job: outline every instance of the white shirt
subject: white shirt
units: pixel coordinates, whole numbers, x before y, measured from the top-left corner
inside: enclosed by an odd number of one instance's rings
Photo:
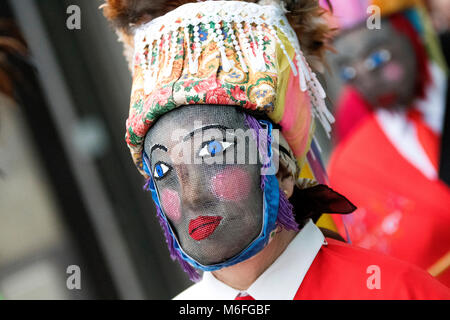
[[[384,109],[379,109],[376,113],[376,118],[380,126],[387,137],[400,154],[430,180],[438,180],[438,168],[435,168],[418,139],[417,132],[415,125],[407,118],[405,110],[399,111],[392,111]],[[430,67],[432,82],[427,89],[426,98],[422,100],[417,100],[415,103],[416,108],[422,112],[426,123],[436,134],[441,134],[442,130],[446,103],[447,80],[444,72],[436,64],[432,63]]]
[[[325,242],[324,236],[318,227],[310,220],[296,236],[291,242],[285,250],[271,266],[255,280],[255,281],[246,291],[244,295],[248,294],[256,300],[293,300],[293,299],[310,267],[321,247]],[[234,300],[237,295],[243,292],[232,288],[215,278],[211,272],[204,272],[202,280],[188,288],[173,299],[176,300]]]

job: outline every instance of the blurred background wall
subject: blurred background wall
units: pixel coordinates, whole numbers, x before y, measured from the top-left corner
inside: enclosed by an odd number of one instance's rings
[[[128,110],[131,77],[114,33],[98,9],[102,1],[84,0],[18,0],[12,1],[0,0],[0,36],[9,40],[23,36],[30,55],[15,55],[4,46],[0,58],[0,64],[10,79],[0,78],[4,83],[11,82],[15,90],[0,93],[0,296],[4,299],[116,299],[168,299],[190,284],[188,279],[176,263],[170,260],[164,239],[156,218],[150,195],[142,190],[143,181],[131,161],[124,139],[124,125]],[[81,290],[69,290],[66,285],[68,277],[67,268],[72,265],[79,266],[81,271]],[[66,11],[70,5],[78,5],[81,15],[81,29],[68,29],[66,23],[71,14]],[[3,26],[15,24],[18,34]]]

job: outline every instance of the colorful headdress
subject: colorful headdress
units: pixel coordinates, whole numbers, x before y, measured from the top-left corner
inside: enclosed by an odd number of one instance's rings
[[[394,28],[409,39],[414,49],[413,53],[416,55],[417,69],[416,89],[415,94],[417,98],[425,98],[427,90],[433,81],[429,63],[437,64],[442,70],[446,71],[447,67],[437,38],[433,29],[432,24],[422,0],[349,0],[343,1],[339,0],[321,1],[321,6],[328,10],[327,19],[337,30],[347,30],[362,24],[375,14],[380,13],[380,18],[388,19]],[[338,120],[336,126],[336,136],[341,139],[367,114],[371,112],[372,106],[365,101],[360,94],[351,87],[345,87],[336,105],[336,116]]]
[[[273,122],[281,125],[281,132],[292,150],[300,169],[306,164],[305,177],[325,182],[308,163],[308,157],[317,161],[312,149],[319,150],[313,141],[314,124],[313,117],[317,118],[329,134],[334,119],[324,103],[326,95],[308,61],[320,68],[321,47],[324,42],[327,30],[321,19],[322,10],[314,0],[302,1],[293,5],[295,16],[291,14],[290,19],[285,15],[286,11],[280,1],[271,0],[259,4],[241,1],[211,1],[186,3],[160,17],[133,27],[120,25],[121,16],[113,10],[116,1],[111,1],[105,9],[106,15],[118,22],[124,42],[133,48],[133,82],[130,111],[127,122],[126,140],[138,169],[146,177],[142,164],[142,154],[144,138],[152,124],[161,115],[179,106],[191,104],[215,104],[239,106],[250,111],[257,111],[267,114]],[[299,41],[298,35],[298,31],[303,32],[305,39]],[[323,165],[315,163],[314,167],[320,167],[323,176]],[[136,16],[136,21],[142,20],[144,15]],[[298,25],[299,14],[304,21]],[[304,42],[307,49],[302,51]]]
[[[414,29],[427,51],[428,57],[439,65],[443,70],[447,69],[446,64],[444,59],[430,19],[423,1],[419,0],[348,0],[344,1],[338,0],[320,0],[321,6],[327,10],[332,11],[328,18],[330,24],[341,30],[349,29],[367,20],[375,12],[369,9],[370,6],[376,6],[380,11],[381,17],[386,18],[399,14],[403,15],[405,19],[407,19]]]

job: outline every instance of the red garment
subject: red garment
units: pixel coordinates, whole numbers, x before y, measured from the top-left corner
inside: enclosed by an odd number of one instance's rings
[[[248,301],[255,300],[252,296],[248,295],[244,296],[238,296],[233,300],[241,300],[243,301],[247,300]]]
[[[346,138],[365,118],[367,116],[371,114],[371,108],[354,88],[350,87],[346,87],[343,91],[338,100],[336,105],[336,109],[335,113],[336,121],[334,126],[336,143]]]
[[[408,113],[408,118],[414,123],[417,133],[418,139],[428,157],[436,170],[437,172],[439,168],[440,148],[440,139],[439,135],[429,128],[429,126],[423,121],[423,116],[420,112],[415,109],[410,109]]]
[[[419,76],[416,80],[416,96],[420,98],[424,98],[426,94],[426,87],[430,84],[431,80],[431,75],[429,67],[429,56],[419,33],[415,28],[412,23],[404,13],[398,13],[388,17],[391,23],[397,31],[401,33],[408,38],[410,43],[413,47],[416,60],[416,71]]]
[[[412,263],[426,270],[433,266],[446,254],[450,251],[450,189],[439,180],[430,180],[404,158],[400,154],[387,138],[377,122],[373,114],[367,118],[347,139],[337,146],[330,160],[329,169],[330,184],[336,191],[346,195],[359,209],[352,214],[344,218],[353,244],[379,251]],[[448,267],[437,279],[450,287],[450,271]],[[343,232],[343,227],[341,223],[338,228]]]
[[[353,300],[357,299],[364,300],[374,299],[393,300],[419,299],[424,300],[450,300],[450,289],[441,284],[424,271],[408,263],[381,254],[327,238],[328,245],[322,246],[296,294],[293,300]],[[379,286],[373,286],[378,283],[373,280],[375,276],[379,276]],[[379,272],[375,275],[373,268],[378,268]]]

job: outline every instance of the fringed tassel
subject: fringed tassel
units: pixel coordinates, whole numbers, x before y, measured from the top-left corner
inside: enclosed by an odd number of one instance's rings
[[[160,52],[162,40],[162,36],[158,38],[156,44],[156,54],[154,63],[152,65],[152,71],[151,76],[153,81],[151,82],[156,83],[157,79],[158,79],[158,75],[160,64],[159,58],[160,56]],[[152,55],[151,54],[150,59],[152,59]]]
[[[222,69],[226,72],[230,72],[233,67],[233,64],[227,57],[224,44],[224,37],[220,22],[215,22],[215,29],[214,33],[215,37],[215,42],[216,42],[220,52],[221,56],[221,61]]]
[[[164,75],[167,73],[163,70],[167,69],[167,66],[170,60],[171,49],[169,41],[169,34],[163,36],[163,40],[164,60],[162,64],[162,68],[163,74]]]
[[[194,62],[196,71],[198,72],[199,64],[199,60],[201,52],[201,44],[199,31],[200,27],[199,28],[200,23],[196,25],[195,25],[193,29],[194,31]]]
[[[259,65],[257,57],[254,54],[251,47],[247,36],[245,31],[242,27],[241,23],[237,24],[239,34],[242,35],[243,45],[244,43],[243,51],[247,58],[247,60],[250,64],[251,68],[256,71],[259,70]],[[251,25],[244,22],[244,26],[248,25],[247,26],[248,28],[251,32]],[[253,42],[253,37],[252,40]]]
[[[315,73],[311,69],[302,53],[299,41],[291,31],[282,26],[279,26],[281,30],[285,33],[289,41],[296,51],[296,58],[299,71],[299,76],[300,90],[304,92],[308,90],[311,100],[313,114],[319,121],[323,127],[328,137],[330,138],[331,128],[331,124],[335,121],[334,117],[328,109],[324,100],[326,98],[326,94]]]
[[[226,54],[224,46],[219,42],[219,50],[221,54],[221,59],[222,69],[226,72],[230,72],[233,66],[233,65],[227,57]]]
[[[154,40],[152,39],[149,45],[149,54],[148,58],[149,62],[148,70],[144,74],[144,90],[145,94],[150,94],[154,90],[158,75],[159,69],[159,61],[160,47],[162,40],[162,36],[156,40],[156,45],[155,49],[156,49],[155,61],[153,61],[153,49],[154,51],[153,42]]]
[[[259,134],[263,129],[260,123],[252,115],[245,114],[245,123],[252,131],[253,138],[257,141],[258,145],[259,152],[263,162],[263,167],[267,167],[270,165],[267,153],[267,147],[271,142],[271,137],[267,134],[265,140],[260,138]],[[260,184],[261,190],[265,191],[264,190],[267,179],[266,175],[261,175],[261,180]]]
[[[186,42],[187,48],[186,48],[188,59],[188,65],[190,74],[196,74],[198,70],[198,60],[196,64],[195,62],[192,55],[192,50],[190,41],[190,37],[188,27],[188,25],[185,25],[184,28],[184,34]]]
[[[294,215],[293,206],[290,202],[286,197],[283,191],[280,188],[279,193],[280,193],[279,198],[279,206],[277,218],[277,225],[279,225],[285,229],[288,230],[299,231],[299,225],[296,221]]]
[[[261,175],[260,187],[262,191],[264,191],[266,182],[267,182],[267,178],[266,175]]]
[[[171,76],[173,68],[173,64],[175,59],[177,46],[178,32],[179,31],[175,31],[173,32],[172,33],[170,39],[171,42],[170,49],[169,59],[167,67],[166,67],[164,75],[166,78]]]
[[[283,191],[280,188],[279,193],[279,206],[277,218],[277,225],[281,226],[287,230],[299,231],[299,226],[295,219],[292,205],[286,197]],[[270,137],[268,134],[264,144],[259,142],[260,140],[259,132],[263,129],[260,123],[251,115],[245,114],[245,122],[248,127],[253,130],[253,136],[259,144],[259,146],[264,145],[266,146],[266,148],[260,148],[260,152],[264,150],[261,155],[265,160],[267,156],[267,146],[271,143]],[[265,191],[264,190],[267,179],[266,175],[262,175],[260,184],[261,190]]]
[[[305,63],[303,55],[301,53],[297,53],[296,55],[296,59],[300,74],[300,90],[304,93],[307,89],[307,84],[311,79],[309,73],[309,71]]]
[[[316,75],[313,71],[311,74],[312,74],[313,87],[314,89],[317,93],[320,99],[325,99],[327,96],[321,84],[318,80]]]
[[[147,178],[145,185],[144,183],[143,190],[146,191],[151,191],[149,190],[150,186],[149,186],[151,181],[150,177],[148,180]]]
[[[271,25],[269,25],[269,29],[271,34],[276,38],[276,40],[279,44],[290,65],[294,76],[297,76],[298,74],[297,69],[294,63],[288,54],[284,44],[278,36],[277,32],[273,26]]]
[[[259,67],[258,71],[262,72],[266,71],[266,67],[264,57],[263,40],[264,36],[262,27],[261,23],[263,23],[261,21],[257,23],[256,30],[257,36],[258,38],[256,42],[255,40],[255,49],[257,58],[259,62],[259,64],[258,62]],[[254,37],[254,34],[251,35]],[[256,40],[256,38],[253,39]]]
[[[153,46],[153,41],[155,41],[151,38],[148,43],[147,48],[147,56],[146,54],[145,59],[141,61],[146,61],[146,67],[144,73],[144,90],[145,94],[150,94],[154,88],[155,82],[153,78],[153,68],[154,68],[152,64],[152,55],[154,47]]]
[[[200,274],[196,271],[197,270],[184,260],[176,249],[175,250],[174,244],[175,238],[174,240],[169,231],[168,225],[163,217],[163,213],[161,211],[160,207],[156,205],[157,215],[158,220],[164,234],[171,258],[178,261],[182,268],[188,275],[191,281],[198,282],[201,278]],[[149,178],[143,188],[145,191],[149,191],[150,178]]]
[[[240,62],[242,69],[244,72],[248,72],[248,71],[242,52],[241,48],[239,44],[238,38],[237,38],[233,29],[231,29],[232,31],[231,38]],[[235,26],[236,28],[236,24],[235,22]]]
[[[319,121],[330,139],[330,134],[332,130],[331,124],[335,122],[335,118],[328,109],[325,102],[322,98],[318,97],[319,93],[317,91],[313,91],[310,87],[309,93],[313,107],[313,114]]]
[[[255,140],[258,144],[258,148],[262,163],[263,163],[262,168],[269,168],[270,164],[270,160],[268,156],[268,146],[271,142],[271,138],[267,133],[265,139],[260,137],[260,133],[264,132],[264,130],[260,123],[253,117],[245,113],[245,122],[248,127],[252,130],[252,134]]]

